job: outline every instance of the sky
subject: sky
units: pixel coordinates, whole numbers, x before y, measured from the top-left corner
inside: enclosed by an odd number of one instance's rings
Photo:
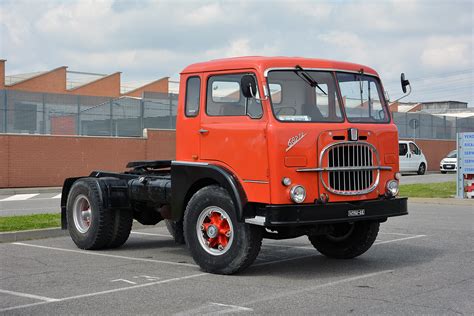
[[[7,75],[48,70],[65,65],[70,70],[100,73],[122,72],[122,83],[137,84],[167,76],[178,80],[180,71],[189,64],[218,58],[252,55],[277,56],[296,56],[340,60],[364,64],[378,70],[391,101],[401,96],[400,73],[404,72],[411,83],[414,92],[404,101],[430,101],[453,100],[469,102],[469,106],[474,106],[474,1],[453,0],[449,1],[431,0],[299,1],[223,1],[81,0],[0,0],[0,59],[7,59],[6,71]]]

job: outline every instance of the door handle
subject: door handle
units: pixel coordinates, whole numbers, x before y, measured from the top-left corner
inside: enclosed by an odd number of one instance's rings
[[[200,128],[199,133],[203,134],[207,134],[209,131],[205,129],[201,129]]]

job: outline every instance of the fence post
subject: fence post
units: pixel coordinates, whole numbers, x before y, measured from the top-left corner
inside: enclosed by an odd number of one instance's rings
[[[110,119],[109,117],[110,125],[110,136],[114,136],[113,133],[113,119],[112,121],[113,115],[113,99],[110,99],[109,103],[110,107]]]
[[[408,119],[408,112],[405,112],[405,135],[408,139],[409,138],[409,134],[408,129],[409,125],[408,122],[409,124]]]
[[[443,116],[444,130],[444,137],[442,138],[446,139],[450,139],[450,135],[449,137],[448,134],[447,127],[446,116]]]
[[[43,124],[41,134],[46,134],[46,113],[45,96],[47,94],[43,93],[42,96],[42,116]]]
[[[7,102],[8,102],[7,90],[4,90],[4,111],[3,115],[4,123],[4,132],[7,133],[7,127],[8,121],[7,110],[8,106]]]
[[[76,133],[77,135],[81,135],[82,134],[81,127],[81,122],[80,118],[81,110],[80,104],[81,106],[80,99],[80,95],[78,95],[77,98],[77,108],[76,125]]]
[[[139,135],[143,136],[144,125],[144,102],[143,97],[140,101],[140,131]]]
[[[173,123],[172,114],[172,95],[173,94],[169,93],[169,129],[172,129],[172,121]]]

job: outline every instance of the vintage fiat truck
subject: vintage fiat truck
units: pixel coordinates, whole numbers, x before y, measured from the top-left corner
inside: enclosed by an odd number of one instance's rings
[[[61,201],[63,229],[68,229],[74,242],[82,249],[99,249],[119,247],[126,242],[134,219],[145,225],[153,225],[164,220],[176,241],[187,245],[196,263],[205,271],[222,274],[236,273],[251,265],[259,253],[263,238],[280,239],[308,236],[310,243],[321,253],[331,258],[348,259],[361,255],[369,249],[376,239],[380,224],[389,217],[407,214],[407,199],[398,197],[399,170],[397,129],[391,117],[380,79],[376,71],[366,66],[351,63],[306,58],[266,57],[244,57],[209,61],[188,66],[181,73],[176,129],[176,161],[135,161],[127,164],[128,170],[122,173],[93,171],[89,176],[65,179]],[[402,87],[405,92],[409,83],[402,75]]]

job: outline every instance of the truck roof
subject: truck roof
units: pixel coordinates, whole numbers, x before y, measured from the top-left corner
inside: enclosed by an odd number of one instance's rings
[[[364,65],[346,62],[321,59],[296,57],[283,57],[247,56],[245,57],[239,57],[211,60],[209,61],[192,64],[185,68],[181,73],[183,74],[204,72],[228,70],[246,69],[251,68],[256,69],[262,72],[271,68],[294,68],[297,64],[304,68],[312,68],[351,71],[360,71],[361,68],[366,73],[378,76],[378,73],[373,69]]]

